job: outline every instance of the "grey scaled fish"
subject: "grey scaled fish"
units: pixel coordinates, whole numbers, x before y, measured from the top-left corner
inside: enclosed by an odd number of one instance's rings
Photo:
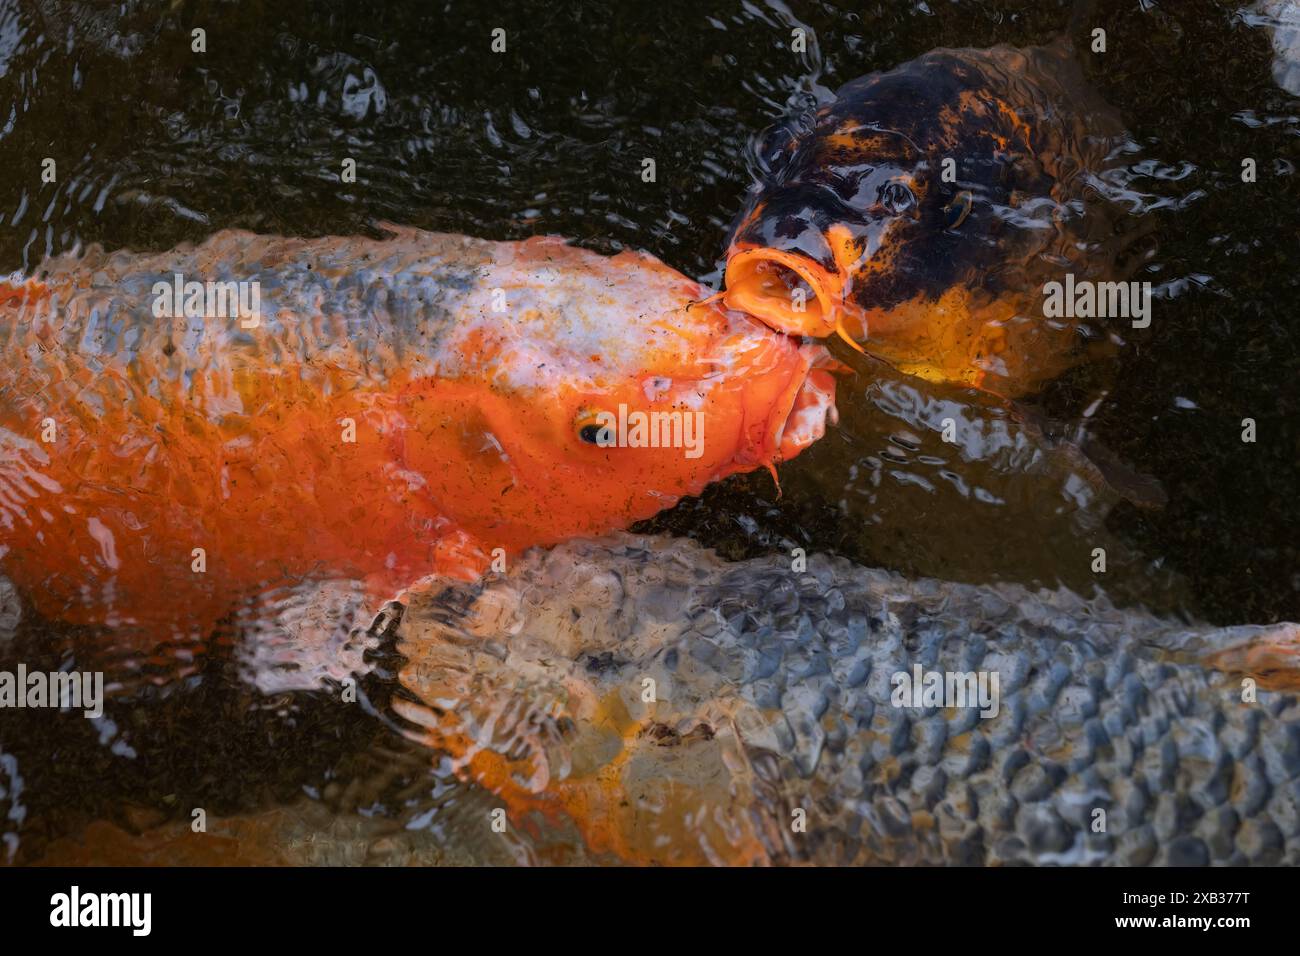
[[[690,541],[622,535],[529,552],[504,575],[427,590],[387,618],[406,662],[399,677],[411,698],[393,702],[407,734],[450,756],[458,773],[496,792],[514,820],[562,821],[598,857],[644,864],[1275,864],[1300,862],[1300,716],[1295,665],[1300,631],[1294,624],[1216,628],[1185,625],[1068,592],[916,580],[816,554],[797,572],[785,555],[730,564]]]

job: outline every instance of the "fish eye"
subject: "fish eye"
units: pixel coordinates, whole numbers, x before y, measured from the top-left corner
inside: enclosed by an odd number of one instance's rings
[[[583,408],[576,417],[574,424],[576,434],[579,440],[586,444],[601,445],[601,436],[604,429],[596,413]]]
[[[753,151],[757,158],[760,169],[766,176],[778,176],[787,164],[792,154],[793,133],[787,124],[778,124],[765,132],[753,142]]]
[[[889,213],[896,216],[904,215],[911,211],[916,205],[916,197],[908,186],[899,181],[895,180],[884,185],[881,190],[880,202]]]
[[[959,228],[969,215],[973,207],[973,197],[970,191],[963,190],[956,195],[943,209],[945,220],[945,228],[954,229]]]

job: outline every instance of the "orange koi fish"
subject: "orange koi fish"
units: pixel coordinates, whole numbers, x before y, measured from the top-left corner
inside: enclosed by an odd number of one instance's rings
[[[827,353],[717,304],[699,304],[702,288],[647,254],[626,252],[608,258],[549,237],[503,243],[388,226],[392,237],[293,239],[231,231],[161,254],[91,251],[47,260],[33,275],[0,286],[0,567],[43,617],[112,628],[126,652],[203,642],[238,604],[247,614],[251,596],[311,580],[350,580],[371,609],[424,575],[472,578],[498,555],[627,526],[724,477],[786,461],[820,436],[835,410]]]

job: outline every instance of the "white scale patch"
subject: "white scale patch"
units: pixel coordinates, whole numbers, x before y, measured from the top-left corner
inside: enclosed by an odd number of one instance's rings
[[[441,374],[453,376],[482,369],[472,343],[485,340],[501,343],[501,355],[488,363],[489,374],[508,387],[544,388],[559,376],[576,385],[594,385],[641,371],[648,350],[678,354],[683,365],[695,363],[691,338],[681,333],[695,324],[686,312],[681,283],[659,275],[599,276],[576,270],[528,269],[509,264],[491,267],[452,309],[463,318],[437,357]],[[655,390],[666,392],[673,382],[658,378]],[[505,309],[498,312],[503,293]]]

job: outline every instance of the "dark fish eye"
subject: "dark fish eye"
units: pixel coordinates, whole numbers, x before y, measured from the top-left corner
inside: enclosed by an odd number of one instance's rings
[[[767,130],[752,142],[752,150],[762,176],[779,176],[792,157],[795,137],[788,123],[780,123]]]
[[[580,441],[587,444],[605,447],[612,443],[610,431],[604,424],[602,414],[590,407],[583,407],[578,410],[573,421],[574,432]]]
[[[787,148],[792,137],[791,132],[785,124],[778,124],[766,130],[760,137],[759,151],[766,158],[770,158],[783,151]]]
[[[945,220],[945,228],[954,229],[959,228],[969,215],[973,207],[973,198],[970,191],[961,191],[943,209]]]
[[[904,215],[911,211],[916,205],[916,198],[912,191],[903,183],[898,181],[891,181],[882,187],[880,199],[881,204],[891,215]]]

